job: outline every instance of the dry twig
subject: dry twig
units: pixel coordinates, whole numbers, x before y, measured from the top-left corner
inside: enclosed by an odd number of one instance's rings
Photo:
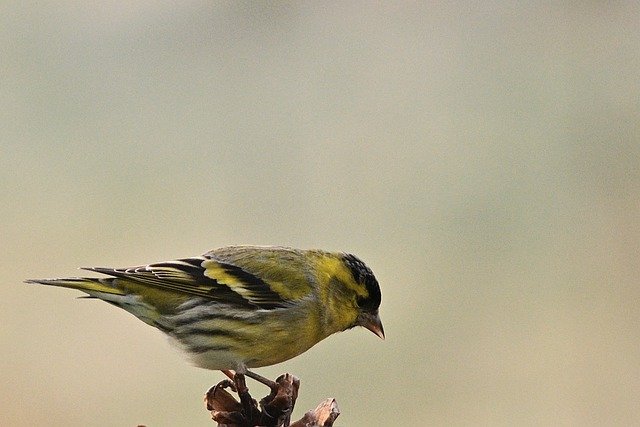
[[[209,389],[205,396],[206,409],[211,411],[212,419],[218,423],[218,427],[252,427],[256,426],[273,427],[331,427],[340,413],[335,399],[329,398],[322,402],[313,410],[309,411],[299,420],[290,425],[290,419],[298,394],[300,383],[298,378],[289,374],[283,374],[275,380],[276,387],[272,389],[271,393],[260,400],[259,407],[255,400],[251,399],[250,416],[246,414],[247,410],[227,389],[237,392],[234,382],[226,379]]]

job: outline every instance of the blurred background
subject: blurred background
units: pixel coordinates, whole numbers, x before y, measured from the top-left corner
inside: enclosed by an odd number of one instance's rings
[[[81,292],[22,284],[25,278],[76,276],[80,266],[128,266],[195,255],[228,244],[273,244],[354,252],[369,264],[381,282],[386,342],[361,328],[331,337],[300,357],[258,372],[271,378],[288,371],[303,379],[295,419],[329,395],[336,398],[342,413],[336,425],[636,425],[640,423],[640,107],[640,9],[637,2],[435,2],[376,4],[369,2],[75,2],[48,4],[8,1],[0,5],[0,208],[1,304],[0,424],[4,426],[212,426],[201,397],[223,374],[191,367],[160,333],[124,312],[99,301],[77,299]],[[253,385],[256,398],[267,391]]]

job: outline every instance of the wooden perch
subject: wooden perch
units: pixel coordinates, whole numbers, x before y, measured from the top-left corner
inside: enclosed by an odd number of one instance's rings
[[[237,388],[232,380],[224,380],[209,389],[205,396],[206,409],[211,411],[212,419],[218,423],[218,427],[252,427],[256,426],[273,427],[331,427],[340,413],[335,399],[329,398],[322,402],[313,410],[309,411],[298,421],[290,424],[290,419],[298,394],[300,383],[298,378],[289,374],[283,374],[275,380],[276,386],[272,389],[271,393],[260,400],[259,407],[254,399],[250,399],[250,408],[245,408],[227,389],[237,392]],[[251,412],[250,417],[247,417],[247,411]]]
[[[322,402],[313,410],[309,411],[299,420],[293,423],[290,427],[332,427],[335,419],[339,416],[340,412],[338,408],[336,400],[333,398],[328,398]]]

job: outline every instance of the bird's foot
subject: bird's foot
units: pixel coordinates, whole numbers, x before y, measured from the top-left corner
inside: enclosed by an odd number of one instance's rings
[[[285,427],[290,425],[290,420],[298,394],[300,382],[298,378],[289,374],[283,374],[274,381],[269,380],[252,372],[248,371],[243,374],[231,371],[223,371],[231,379],[225,379],[209,390],[206,395],[205,400],[208,409],[212,414],[212,418],[221,425],[237,427],[252,427],[257,426],[276,427]],[[245,375],[266,385],[270,388],[270,394],[260,400],[260,410],[255,400],[251,398],[245,379]],[[229,393],[227,389],[237,393],[240,403]]]

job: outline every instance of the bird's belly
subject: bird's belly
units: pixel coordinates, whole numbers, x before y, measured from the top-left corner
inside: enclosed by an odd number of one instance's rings
[[[238,312],[235,316],[223,315],[216,315],[217,310],[190,316],[183,315],[170,320],[174,325],[168,333],[190,357],[195,365],[207,369],[233,369],[238,370],[273,365],[297,356],[310,348],[324,337],[320,330],[318,319],[313,314],[309,316],[310,310],[276,309],[274,310],[259,310],[243,313]],[[300,311],[306,313],[306,317],[299,316]]]

